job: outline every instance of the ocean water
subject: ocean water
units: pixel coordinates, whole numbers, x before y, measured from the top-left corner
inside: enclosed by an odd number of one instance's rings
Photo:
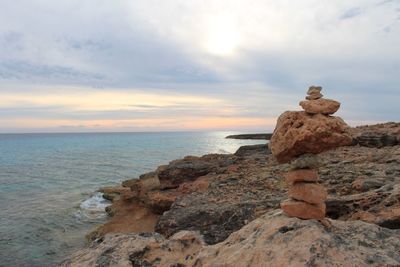
[[[261,141],[224,139],[224,137],[235,132],[209,132],[205,133],[183,132],[165,132],[163,133],[87,133],[65,134],[0,134],[0,266],[55,266],[67,255],[83,246],[85,242],[84,235],[106,220],[107,216],[103,209],[109,204],[96,190],[102,186],[116,185],[124,180],[137,177],[143,173],[154,170],[157,166],[187,155],[201,155],[211,153],[233,153],[240,145],[266,143]]]

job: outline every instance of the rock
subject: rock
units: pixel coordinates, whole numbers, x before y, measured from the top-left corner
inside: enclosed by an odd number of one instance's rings
[[[195,266],[254,267],[273,266],[304,267],[309,266],[350,266],[354,267],[373,266],[400,266],[400,231],[387,229],[371,224],[359,221],[346,221],[328,220],[332,227],[328,228],[316,220],[302,220],[285,216],[274,210],[258,218],[232,234],[223,242],[210,246],[203,243],[201,237],[198,233],[189,231],[182,231],[167,239],[158,234],[153,233],[131,234],[107,234],[101,243],[95,243],[88,248],[82,249],[63,261],[61,267],[81,266]]]
[[[258,155],[261,153],[267,155],[272,153],[266,144],[258,144],[256,145],[251,145],[241,146],[234,154],[234,155],[242,157],[245,156],[250,156],[255,154]]]
[[[307,169],[317,169],[321,166],[321,162],[318,156],[319,155],[311,154],[303,154],[298,157],[294,159],[291,161],[289,166],[290,170]]]
[[[321,99],[311,100],[301,101],[299,105],[303,108],[306,113],[313,114],[322,114],[327,115],[334,114],[340,107],[340,103],[334,100],[319,98]]]
[[[358,191],[364,192],[368,191],[372,189],[380,188],[381,187],[385,184],[384,180],[380,179],[374,179],[368,178],[362,177],[364,178],[359,178],[352,183],[352,188]]]
[[[326,201],[327,209],[327,216],[343,220],[354,219],[364,220],[368,222],[392,229],[400,229],[400,184],[391,185],[389,184],[380,188],[361,193],[338,197],[331,197]]]
[[[351,129],[355,144],[362,146],[371,147],[377,147],[379,148],[387,146],[392,146],[400,144],[400,123],[392,122],[387,122],[389,123],[384,123],[372,125],[357,126],[357,127]]]
[[[257,133],[255,134],[245,134],[229,135],[224,138],[228,139],[232,139],[249,140],[270,140],[272,133]]]
[[[308,95],[317,94],[319,94],[321,92],[322,88],[321,86],[310,86],[307,92]]]
[[[306,95],[306,100],[316,100],[321,98],[324,96],[320,93],[314,93],[312,94],[311,94],[307,96]]]
[[[169,211],[165,212],[162,217],[158,220],[155,230],[160,233],[168,237],[182,230],[188,230],[199,231],[204,237],[205,242],[208,244],[214,244],[225,240],[232,232],[241,228],[246,222],[255,218],[257,205],[250,203],[244,203],[240,204],[232,203],[222,203],[220,204],[208,203],[201,205],[189,206],[185,206],[184,202],[179,200],[173,205],[184,206],[180,208],[173,208]]]
[[[399,144],[399,140],[397,139],[396,135],[392,135],[387,133],[367,132],[365,132],[355,138],[356,143],[362,146],[371,147],[378,147],[378,148],[386,146],[393,146]]]
[[[151,191],[146,194],[145,202],[146,206],[150,208],[153,213],[161,215],[164,212],[170,209],[171,205],[175,202],[176,198],[181,194],[176,190],[171,190],[167,191]]]
[[[230,156],[226,155],[211,154],[201,157],[188,156],[183,159],[177,160],[170,162],[167,166],[163,166],[157,170],[158,177],[160,181],[161,187],[162,189],[166,189],[177,188],[181,184],[188,181],[193,181],[200,177],[212,172],[216,171],[220,167],[229,165],[231,162],[227,160]]]
[[[311,153],[316,154],[336,147],[350,145],[352,142],[352,138],[348,131],[349,127],[343,120],[337,117],[327,116],[320,114],[310,115],[304,112],[295,112],[287,111],[280,116],[275,129],[273,135],[269,144],[271,149],[272,153],[280,163],[286,163],[295,157],[305,153]]]
[[[392,231],[362,222],[344,222],[331,220],[332,228],[326,228],[319,222],[312,220],[305,221],[280,215],[271,215],[267,214],[249,224],[233,234],[224,242],[200,251],[198,258],[199,266],[235,266],[239,267],[246,266],[291,266],[295,267],[312,266],[395,266],[400,265],[399,239],[399,231]]]
[[[289,216],[291,217],[295,217],[303,219],[317,219],[319,220],[324,218],[325,216],[325,212],[326,208],[325,203],[317,204],[310,204],[302,201],[298,201],[290,199],[281,203],[281,207],[284,212]]]
[[[296,200],[304,201],[311,204],[317,204],[324,203],[327,197],[327,190],[322,185],[314,183],[297,182],[291,186],[289,190],[289,197],[290,197]]]
[[[103,187],[98,190],[99,192],[103,193],[103,198],[104,198],[110,201],[113,201],[117,199],[122,197],[127,199],[133,196],[132,191],[128,188],[121,186],[111,186],[107,187]]]
[[[370,212],[366,211],[359,211],[353,214],[351,217],[352,220],[361,220],[367,222],[376,224],[382,227],[388,228],[391,229],[400,229],[400,207],[396,207],[398,208],[393,208],[380,211],[377,213]]]
[[[284,174],[285,179],[288,184],[291,185],[295,183],[296,182],[316,182],[318,179],[318,173],[316,169],[300,169],[296,170],[293,170]]]

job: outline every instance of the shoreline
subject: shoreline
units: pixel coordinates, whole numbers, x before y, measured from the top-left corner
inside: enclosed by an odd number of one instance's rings
[[[194,231],[201,235],[192,240],[201,239],[205,246],[222,244],[231,234],[238,233],[253,221],[279,209],[279,204],[285,196],[287,189],[281,176],[288,166],[276,163],[266,145],[251,145],[242,147],[235,154],[210,154],[199,157],[189,156],[171,162],[167,165],[161,165],[155,171],[144,174],[137,179],[125,180],[120,186],[103,188],[99,190],[105,197],[114,203],[106,210],[111,216],[107,222],[88,235],[88,240],[100,247],[104,244],[113,244],[115,235],[128,239],[139,238],[141,232],[147,232],[146,237],[140,237],[143,242],[168,242],[183,231]],[[400,222],[400,203],[389,199],[400,198],[400,188],[393,186],[400,182],[398,166],[400,162],[400,123],[387,123],[376,125],[352,128],[353,144],[322,153],[321,156],[326,166],[320,170],[321,182],[328,188],[329,196],[327,202],[327,217],[336,225],[336,220],[348,222],[345,227],[352,227],[352,223],[359,220],[388,229],[400,229]],[[73,263],[84,262],[86,258],[78,253],[70,256],[62,266],[74,266]],[[91,260],[99,260],[99,254],[89,248],[86,252]],[[375,202],[373,196],[378,194],[383,201]],[[278,220],[275,215],[264,220]]]

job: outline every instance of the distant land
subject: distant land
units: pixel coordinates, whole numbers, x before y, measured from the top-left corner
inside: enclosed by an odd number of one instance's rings
[[[259,140],[270,140],[272,133],[257,133],[255,134],[245,134],[231,135],[225,137],[228,139],[242,139]]]

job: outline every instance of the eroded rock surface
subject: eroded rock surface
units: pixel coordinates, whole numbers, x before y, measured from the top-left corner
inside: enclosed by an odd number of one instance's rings
[[[340,146],[346,146],[352,144],[352,138],[350,134],[348,125],[339,117],[326,116],[321,114],[310,115],[302,111],[286,111],[278,119],[276,127],[270,143],[270,147],[274,155],[281,164],[289,161],[295,157],[307,153],[317,154],[330,149]]]
[[[107,235],[101,243],[95,243],[90,247],[76,253],[64,261],[61,266],[122,266],[176,266],[210,267],[215,266],[235,267],[260,266],[286,266],[290,267],[317,266],[400,266],[400,230],[392,230],[359,221],[349,222],[330,220],[328,228],[314,220],[302,220],[285,216],[279,212],[273,211],[258,218],[232,234],[223,242],[213,245],[207,245],[202,241],[202,237],[195,232],[185,231],[180,232],[167,239],[157,234],[147,234]]]

